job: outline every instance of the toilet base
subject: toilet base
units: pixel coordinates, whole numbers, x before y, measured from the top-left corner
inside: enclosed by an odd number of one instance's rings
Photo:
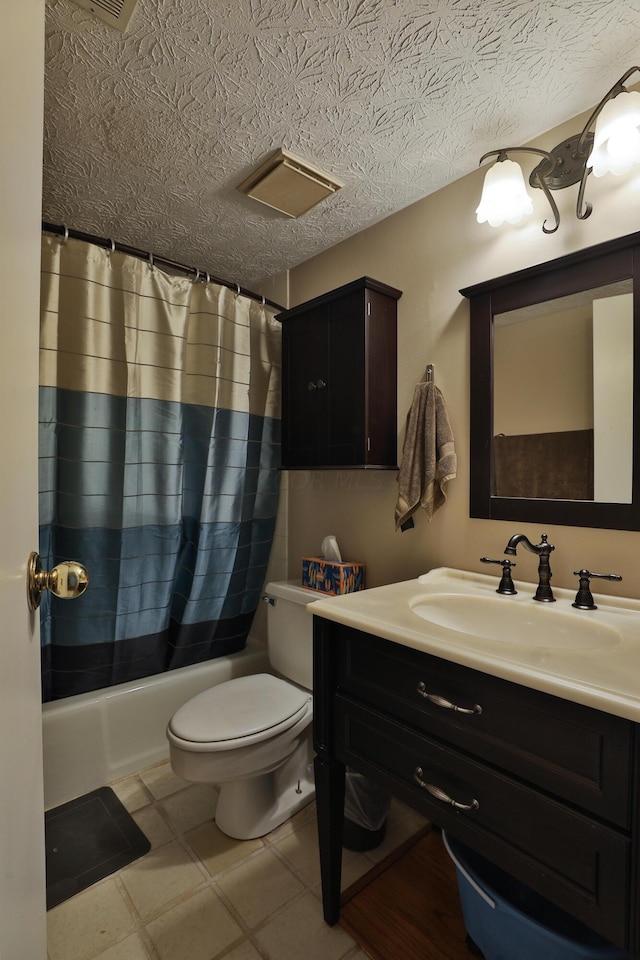
[[[264,836],[283,823],[315,798],[315,784],[308,779],[292,784],[282,794],[274,794],[273,786],[266,781],[273,781],[273,775],[269,774],[260,777],[221,785],[215,817],[216,824],[223,833],[235,839],[246,840]]]
[[[221,831],[232,838],[242,840],[254,839],[265,835],[279,826],[314,799],[315,789],[309,737],[304,739],[292,756],[281,766],[269,773],[224,783],[219,785],[220,792],[216,808],[215,823]]]

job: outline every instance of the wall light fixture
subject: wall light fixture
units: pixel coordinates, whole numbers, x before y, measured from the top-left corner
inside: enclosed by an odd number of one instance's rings
[[[555,221],[552,227],[545,220],[541,229],[547,234],[555,233],[560,223],[560,214],[550,191],[580,183],[576,208],[577,219],[584,220],[592,213],[592,205],[584,200],[586,182],[590,171],[597,178],[609,173],[619,175],[627,173],[634,164],[640,164],[640,92],[626,90],[624,83],[640,67],[634,66],[624,74],[600,101],[581,132],[557,145],[550,152],[532,147],[507,147],[487,152],[480,158],[479,165],[491,156],[497,158],[486,173],[481,200],[476,212],[478,222],[498,226],[505,222],[516,223],[533,211],[532,199],[527,192],[521,167],[508,156],[515,152],[531,153],[543,157],[529,176],[530,187],[542,189],[549,202]]]

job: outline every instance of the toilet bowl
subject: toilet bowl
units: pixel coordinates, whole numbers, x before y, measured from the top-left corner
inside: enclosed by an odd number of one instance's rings
[[[241,677],[224,682],[193,697],[177,710],[170,721],[167,730],[172,768],[177,775],[188,781],[213,783],[220,787],[214,820],[221,831],[235,839],[250,839],[265,835],[294,814],[312,799],[315,793],[312,768],[312,617],[304,608],[316,595],[293,581],[268,584],[265,599],[269,602],[268,623],[268,645],[271,664],[281,675],[263,674]]]

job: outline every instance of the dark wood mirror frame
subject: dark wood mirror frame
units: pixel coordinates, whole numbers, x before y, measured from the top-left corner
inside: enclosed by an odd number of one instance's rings
[[[470,425],[470,517],[627,530],[640,530],[640,231],[573,253],[549,262],[462,289],[460,293],[470,300],[470,376],[471,398]],[[633,475],[631,504],[588,501],[493,497],[493,319],[495,315],[626,279],[633,281],[633,350],[634,388],[633,411]],[[523,377],[536,377],[541,390],[548,389],[544,370],[523,370]]]

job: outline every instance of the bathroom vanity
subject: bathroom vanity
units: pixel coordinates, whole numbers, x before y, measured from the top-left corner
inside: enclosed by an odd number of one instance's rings
[[[413,581],[315,602],[308,608],[314,615],[316,788],[325,919],[331,925],[339,919],[341,844],[345,765],[366,775],[450,833],[631,954],[640,955],[638,871],[640,839],[638,769],[638,735],[640,731],[640,601],[598,597],[597,611],[577,611],[570,606],[576,591],[556,589],[557,604],[533,603],[534,585],[517,582],[517,597],[497,596],[495,577],[442,569]]]

